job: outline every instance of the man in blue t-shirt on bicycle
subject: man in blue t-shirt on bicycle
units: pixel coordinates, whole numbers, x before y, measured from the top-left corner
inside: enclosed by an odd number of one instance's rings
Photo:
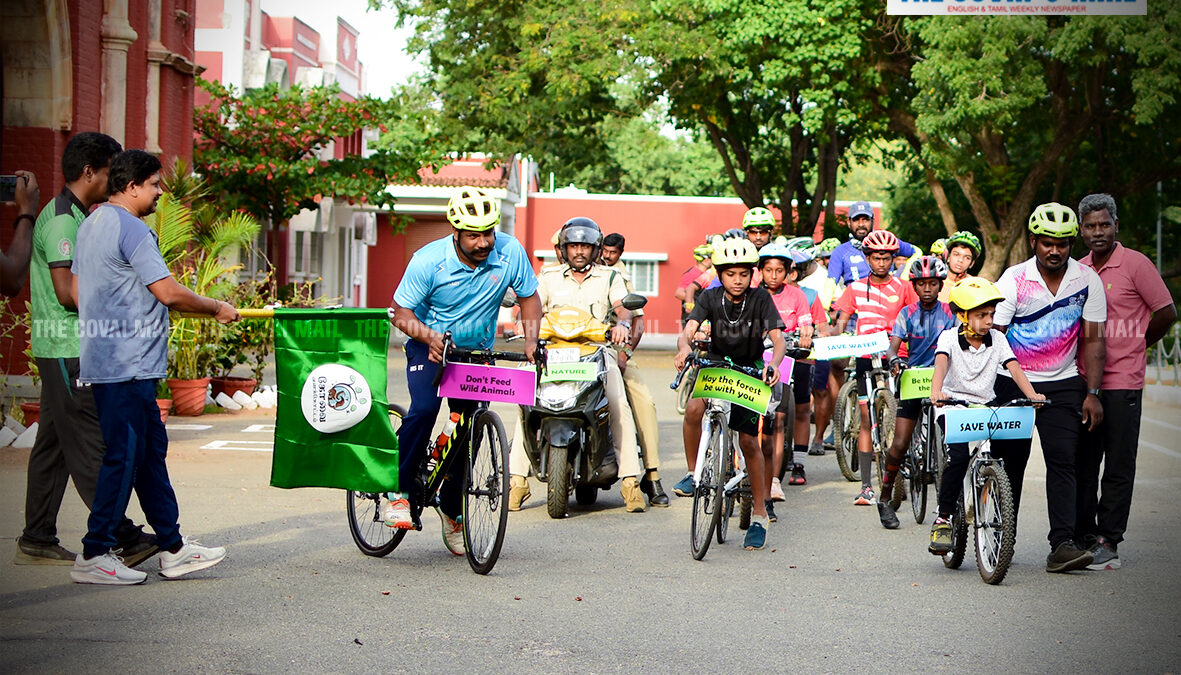
[[[494,231],[500,220],[500,201],[475,187],[463,187],[450,200],[446,214],[454,229],[453,235],[429,243],[414,254],[393,297],[393,325],[406,334],[407,382],[411,404],[399,430],[401,493],[394,493],[381,512],[387,526],[405,530],[415,527],[409,503],[421,504],[422,488],[416,480],[426,455],[426,444],[442,403],[433,382],[442,359],[444,333],[450,330],[455,347],[466,349],[490,349],[494,343],[497,311],[508,287],[512,288],[518,298],[525,337],[524,352],[531,362],[536,349],[541,310],[537,292],[537,281],[524,248],[513,236]],[[439,494],[444,543],[452,554],[464,555],[463,524],[458,520],[462,507],[463,462],[454,461]],[[450,410],[466,414],[476,402],[451,400]]]

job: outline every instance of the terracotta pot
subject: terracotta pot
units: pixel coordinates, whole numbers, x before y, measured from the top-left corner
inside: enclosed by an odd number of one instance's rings
[[[25,427],[28,427],[39,421],[40,405],[40,401],[29,401],[20,403],[20,408],[23,414]]]
[[[166,423],[168,418],[170,409],[172,404],[172,399],[158,399],[156,401],[159,408],[161,421],[162,423]]]
[[[207,388],[210,382],[210,377],[193,380],[168,379],[167,382],[173,397],[173,414],[180,416],[198,416],[203,414],[205,404]]]
[[[224,391],[226,395],[232,398],[235,392],[241,390],[248,396],[253,393],[257,385],[257,380],[252,378],[236,377],[216,377],[211,379],[211,395],[216,399],[217,395]]]

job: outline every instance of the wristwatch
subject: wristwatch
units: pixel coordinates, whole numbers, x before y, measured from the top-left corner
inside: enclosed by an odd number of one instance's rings
[[[1101,392],[1101,388],[1091,388],[1087,390],[1088,395],[1093,395],[1097,397],[1099,396]]]

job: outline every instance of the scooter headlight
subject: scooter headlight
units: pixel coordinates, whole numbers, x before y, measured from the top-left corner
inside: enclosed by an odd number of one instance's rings
[[[576,382],[549,382],[541,385],[537,390],[537,398],[538,402],[548,408],[559,410],[571,407],[577,399],[578,386]]]

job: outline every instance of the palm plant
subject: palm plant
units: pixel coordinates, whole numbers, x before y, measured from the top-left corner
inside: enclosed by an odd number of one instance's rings
[[[209,193],[202,179],[189,173],[187,165],[178,160],[164,178],[166,194],[161,197],[149,222],[156,232],[161,253],[174,278],[198,294],[223,299],[236,285],[236,273],[242,266],[226,262],[226,254],[253,242],[259,231],[259,224],[250,216],[240,212],[220,214],[215,204],[205,199]],[[213,320],[181,317],[172,321],[169,339],[168,375],[177,379],[201,379],[212,374],[217,355],[217,344],[224,329]]]

